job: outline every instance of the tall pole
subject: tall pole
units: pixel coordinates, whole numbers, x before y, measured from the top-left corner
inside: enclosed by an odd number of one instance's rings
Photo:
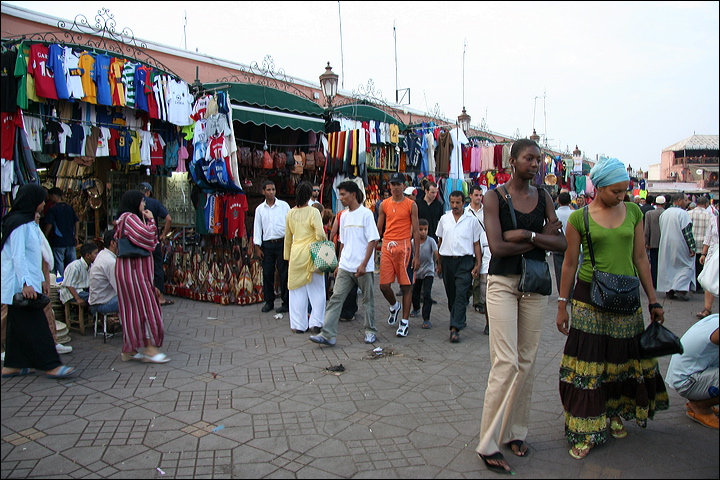
[[[396,84],[396,103],[399,103],[398,88],[399,88],[398,77],[397,51],[397,41],[396,30],[395,21],[394,19],[393,29],[393,33],[395,48],[395,62]]]
[[[464,95],[465,93],[465,56],[467,44],[467,40],[465,37],[464,41],[463,52],[463,71],[462,86],[463,84],[462,91],[462,100],[463,108],[465,108],[465,99]]]
[[[340,1],[338,0],[339,23],[340,31],[341,58],[341,86],[344,90],[344,61],[343,46],[342,25],[341,16]]]

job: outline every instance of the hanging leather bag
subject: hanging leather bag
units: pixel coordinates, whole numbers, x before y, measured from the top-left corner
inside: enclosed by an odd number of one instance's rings
[[[240,158],[240,165],[248,167],[252,166],[252,152],[250,148],[248,147],[241,147],[239,148]]]
[[[297,174],[299,175],[303,173],[304,159],[304,154],[298,150],[296,150],[296,151],[293,155],[293,157],[295,162],[292,171],[293,174]]]
[[[306,158],[304,168],[306,170],[314,171],[316,167],[315,158],[315,152],[310,152],[306,154]]]
[[[253,152],[252,167],[255,168],[259,169],[263,168],[264,158],[264,151],[262,150],[254,150]]]
[[[274,168],[278,170],[284,170],[286,166],[286,157],[285,153],[279,152],[275,152],[273,155],[274,164]]]
[[[270,153],[266,150],[263,153],[263,166],[262,164],[263,169],[272,170],[274,167],[274,161]]]
[[[593,270],[590,293],[591,302],[596,308],[608,312],[626,315],[630,315],[636,312],[640,306],[639,277],[609,273],[598,270],[596,266],[589,225],[588,212],[588,207],[584,206],[584,220],[588,246]]]

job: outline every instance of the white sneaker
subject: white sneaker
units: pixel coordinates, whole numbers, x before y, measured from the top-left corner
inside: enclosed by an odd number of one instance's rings
[[[405,321],[401,321],[399,326],[396,332],[396,336],[401,337],[407,337],[408,335],[409,326],[409,322]]]
[[[55,347],[58,354],[65,354],[69,353],[73,351],[73,347],[69,346],[65,346],[59,343],[58,342]]]
[[[387,322],[388,321],[389,325],[393,326],[397,323],[398,317],[403,307],[399,307],[397,310],[393,311],[391,307],[390,312]]]
[[[372,344],[376,342],[377,340],[376,335],[373,333],[369,332],[365,334],[365,336],[364,343],[368,344]]]

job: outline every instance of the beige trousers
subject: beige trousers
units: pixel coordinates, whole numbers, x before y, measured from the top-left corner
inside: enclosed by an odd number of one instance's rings
[[[499,451],[499,446],[514,440],[525,440],[527,435],[532,392],[532,374],[540,339],[542,324],[547,304],[547,297],[539,294],[525,294],[517,291],[520,275],[488,275],[487,299],[486,301],[490,327],[490,344],[491,366],[484,402],[479,443],[475,451],[484,455],[490,455]]]

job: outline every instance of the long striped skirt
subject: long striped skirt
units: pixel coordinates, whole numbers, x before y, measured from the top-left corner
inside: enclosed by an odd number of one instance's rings
[[[608,418],[617,416],[626,420],[635,419],[640,428],[646,428],[647,418],[653,418],[656,411],[668,409],[669,399],[656,359],[640,359],[639,338],[644,329],[643,317],[641,308],[631,315],[619,315],[600,311],[590,304],[573,299],[572,304],[571,328],[566,343],[560,369],[559,391],[565,414],[565,435],[570,444],[585,443],[596,445],[604,443],[607,438]]]
[[[144,347],[146,337],[153,346],[161,347],[164,339],[164,331],[161,311],[153,282],[154,270],[153,255],[145,257],[133,258],[117,258],[115,271],[118,293],[119,314],[123,327],[123,352],[130,352]]]

